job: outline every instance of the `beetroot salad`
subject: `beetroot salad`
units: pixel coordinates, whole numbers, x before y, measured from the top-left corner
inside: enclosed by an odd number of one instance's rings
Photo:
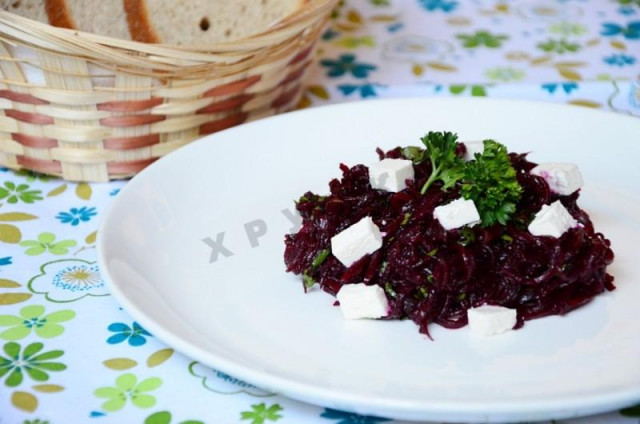
[[[447,328],[460,328],[468,323],[467,310],[485,305],[497,305],[517,311],[517,329],[528,319],[564,314],[587,303],[598,294],[614,289],[613,277],[605,271],[614,258],[609,240],[595,230],[588,214],[578,206],[580,176],[574,164],[537,164],[527,160],[527,154],[509,153],[504,146],[492,140],[476,143],[460,143],[454,133],[430,132],[421,139],[423,146],[398,147],[388,151],[377,150],[380,161],[385,167],[384,178],[375,179],[373,165],[340,166],[342,177],[329,182],[329,195],[306,192],[295,204],[303,220],[299,232],[285,236],[285,263],[288,271],[301,276],[304,290],[316,286],[335,297],[344,285],[356,284],[381,287],[388,303],[387,313],[382,319],[410,319],[418,325],[420,332],[429,335],[429,324],[435,323]],[[353,227],[365,225],[366,220],[375,233],[372,242],[353,242],[337,252],[338,235]],[[359,256],[363,243],[371,247]],[[464,205],[472,208],[468,219]]]

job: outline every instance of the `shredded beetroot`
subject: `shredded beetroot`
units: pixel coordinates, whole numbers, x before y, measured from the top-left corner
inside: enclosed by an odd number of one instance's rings
[[[298,233],[285,236],[285,262],[288,272],[308,275],[326,292],[335,295],[342,285],[357,283],[376,284],[385,289],[391,310],[387,319],[411,318],[419,327],[420,332],[428,335],[428,324],[436,323],[447,328],[458,328],[467,324],[467,309],[488,303],[517,309],[519,328],[527,320],[550,315],[564,314],[587,303],[595,296],[605,291],[614,289],[613,278],[605,269],[614,259],[609,240],[595,231],[588,214],[577,206],[579,191],[565,197],[551,192],[545,180],[527,172],[537,165],[526,160],[526,154],[511,154],[510,158],[523,192],[517,211],[507,225],[465,227],[447,231],[433,217],[434,208],[461,197],[457,187],[443,193],[440,183],[434,183],[423,196],[420,189],[431,172],[429,160],[414,166],[416,179],[404,191],[393,193],[371,188],[367,166],[359,165],[350,168],[341,163],[342,178],[330,181],[330,196],[321,196],[308,192],[296,204],[304,221]],[[384,235],[383,247],[346,268],[331,254],[318,266],[312,267],[314,260],[322,250],[330,249],[330,238],[366,216],[371,216]],[[542,205],[551,203],[558,199],[580,224],[557,238],[531,235],[526,228]],[[378,149],[379,158],[404,158],[400,147],[385,153]]]

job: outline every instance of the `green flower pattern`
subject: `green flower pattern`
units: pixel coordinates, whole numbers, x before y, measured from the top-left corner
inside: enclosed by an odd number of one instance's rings
[[[480,47],[482,46],[493,49],[501,47],[504,41],[508,40],[509,37],[506,35],[496,35],[484,30],[480,30],[482,31],[477,31],[473,34],[460,34],[456,37],[461,40],[464,48],[470,49]]]
[[[563,21],[550,25],[549,30],[550,33],[558,35],[565,37],[572,36],[580,36],[584,35],[588,33],[587,27],[581,24]]]
[[[537,47],[544,52],[561,54],[568,53],[575,53],[581,49],[580,45],[563,39],[557,40],[551,39],[549,40],[538,44]]]
[[[6,181],[3,186],[0,186],[0,200],[6,199],[7,203],[11,204],[15,204],[20,201],[28,204],[32,204],[36,201],[43,200],[42,193],[40,190],[29,190],[30,186],[26,184],[20,184],[16,185],[14,182]]]
[[[640,0],[617,0],[618,3],[623,6],[635,6],[639,8],[640,8]]]
[[[268,407],[264,402],[259,404],[251,405],[251,410],[242,412],[241,417],[242,420],[249,420],[251,424],[263,424],[267,421],[271,421],[274,422],[282,418],[281,412],[283,408],[278,404],[274,404]]]
[[[62,310],[50,313],[45,316],[45,307],[41,305],[30,305],[22,308],[18,316],[10,315],[0,315],[0,327],[10,327],[0,333],[0,338],[5,340],[12,341],[23,339],[28,336],[33,332],[38,336],[45,339],[59,336],[64,332],[64,328],[60,323],[71,320],[75,316],[75,312],[71,310]]]
[[[64,352],[61,350],[56,350],[40,353],[43,348],[43,344],[38,342],[29,344],[22,350],[20,343],[10,342],[5,344],[3,349],[6,356],[0,356],[0,379],[6,376],[4,383],[9,387],[17,387],[23,382],[25,373],[32,381],[40,382],[47,381],[49,378],[47,371],[62,371],[67,368],[65,364],[51,361],[62,356]]]
[[[491,81],[502,82],[509,82],[518,81],[522,80],[525,76],[525,72],[521,70],[508,67],[497,67],[486,70],[486,75]]]
[[[159,411],[149,416],[145,419],[144,424],[171,424],[172,418],[172,414],[168,411]],[[201,421],[197,420],[188,420],[186,421],[181,421],[176,424],[205,424]]]
[[[36,256],[48,252],[55,255],[63,255],[69,253],[69,248],[76,246],[77,242],[73,240],[66,240],[56,241],[56,236],[53,234],[48,232],[40,233],[37,240],[26,240],[21,242],[19,246],[27,247],[24,253],[30,256]]]
[[[153,407],[156,403],[156,398],[148,393],[156,389],[162,385],[162,379],[155,377],[148,378],[139,382],[136,376],[131,373],[126,373],[116,378],[115,387],[100,387],[93,392],[96,397],[108,399],[102,405],[103,410],[113,412],[121,410],[126,404],[129,399],[134,406],[140,408],[148,408]]]
[[[36,181],[47,182],[56,178],[51,176],[26,169],[20,170],[15,172],[16,176],[24,177],[27,182],[32,183]]]

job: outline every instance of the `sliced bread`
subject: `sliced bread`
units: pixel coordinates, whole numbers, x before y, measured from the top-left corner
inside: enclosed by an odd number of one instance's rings
[[[103,35],[124,39],[131,39],[130,35],[123,3],[119,0],[99,0],[95,1],[81,0],[66,0],[67,7],[77,29],[87,32],[92,32]]]
[[[187,0],[146,0],[146,6],[154,29],[159,39],[164,43],[182,45],[199,45],[203,43],[212,43],[237,39],[244,37],[268,27],[280,19],[296,10],[300,4],[300,0],[203,0],[199,1]]]
[[[4,10],[36,20],[43,22],[50,22],[46,12],[43,0],[0,0],[0,7]]]
[[[56,26],[80,30],[123,39],[130,39],[150,43],[160,43],[178,45],[202,45],[235,40],[261,31],[298,9],[305,0],[0,0],[0,8],[20,15]]]

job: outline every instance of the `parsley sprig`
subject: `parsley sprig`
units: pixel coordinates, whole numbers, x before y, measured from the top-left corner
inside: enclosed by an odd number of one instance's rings
[[[522,188],[517,181],[516,172],[512,165],[505,146],[492,140],[484,140],[484,153],[475,155],[475,159],[466,163],[464,170],[464,177],[460,192],[464,198],[473,200],[479,212],[483,226],[490,226],[498,223],[505,225],[516,210],[516,205],[520,199],[522,192]]]
[[[411,146],[403,149],[403,155],[417,165],[428,159],[431,163],[431,173],[421,190],[421,194],[425,194],[431,185],[438,180],[443,183],[442,190],[447,190],[454,187],[459,181],[462,197],[473,200],[480,215],[483,226],[490,226],[498,223],[505,225],[515,210],[523,190],[517,181],[516,172],[512,165],[505,146],[492,140],[484,140],[484,150],[482,154],[476,153],[473,160],[466,162],[455,152],[458,146],[457,135],[450,132],[430,132],[421,140],[427,149]]]
[[[454,186],[457,181],[462,177],[462,170],[465,162],[456,154],[457,138],[456,134],[449,132],[429,132],[426,136],[421,138],[422,143],[426,146],[426,150],[411,147],[404,149],[405,156],[412,160],[416,164],[420,163],[426,159],[430,160],[432,170],[431,174],[421,189],[421,194],[424,194],[433,183],[438,180],[442,181],[443,185],[442,189],[446,190]]]

